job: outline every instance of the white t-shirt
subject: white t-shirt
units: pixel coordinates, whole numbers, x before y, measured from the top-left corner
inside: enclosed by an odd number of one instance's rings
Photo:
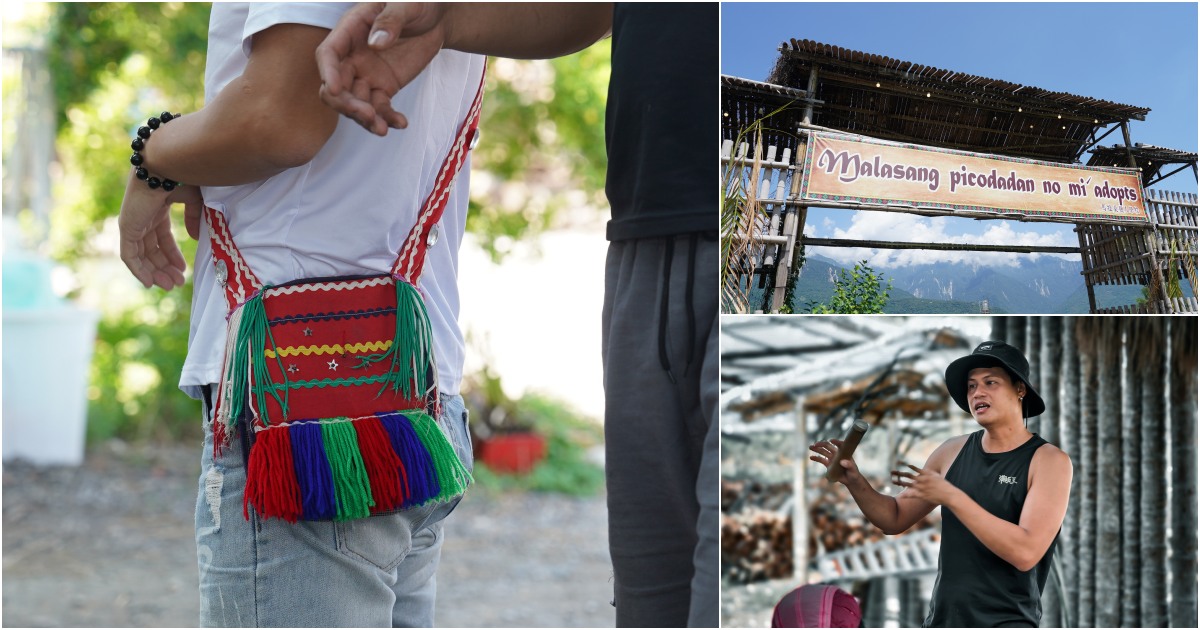
[[[392,98],[393,107],[407,116],[410,127],[377,138],[342,115],[332,136],[311,162],[260,182],[239,186],[202,188],[206,205],[224,212],[235,242],[260,281],[274,285],[302,278],[388,273],[477,92],[485,60],[482,56],[442,50],[412,83]],[[458,251],[464,229],[468,201],[469,157],[452,191],[439,226],[439,239],[429,250],[418,285],[424,295],[434,334],[439,390],[446,394],[458,394],[464,359],[464,339],[458,325],[459,298],[457,284]],[[285,22],[332,28],[352,3],[272,3],[238,4],[214,3],[211,14],[205,83],[208,102],[246,68],[254,34]],[[197,399],[200,385],[220,383],[226,334],[227,303],[216,282],[207,228],[202,228],[194,268],[194,290],[188,352],[179,387]]]

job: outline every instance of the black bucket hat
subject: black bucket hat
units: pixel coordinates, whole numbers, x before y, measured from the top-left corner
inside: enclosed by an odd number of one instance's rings
[[[1045,403],[1029,381],[1029,363],[1020,350],[1002,341],[984,341],[971,354],[953,361],[946,369],[945,378],[948,391],[960,408],[970,413],[967,396],[967,378],[971,370],[979,368],[1003,366],[1026,386],[1026,391],[1023,401],[1023,411],[1026,418],[1041,415],[1045,410]]]

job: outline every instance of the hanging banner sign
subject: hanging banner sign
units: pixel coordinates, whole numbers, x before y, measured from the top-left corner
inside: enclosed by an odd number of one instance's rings
[[[893,143],[850,136],[815,132],[810,134],[802,176],[801,198],[817,205],[823,201],[938,209],[1061,217],[1082,220],[1092,219],[1146,221],[1147,216],[1140,179],[1135,169],[1078,166]]]

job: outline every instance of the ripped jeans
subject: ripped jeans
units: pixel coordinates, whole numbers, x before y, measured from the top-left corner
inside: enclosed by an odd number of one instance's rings
[[[195,520],[200,580],[200,626],[205,627],[432,627],[437,571],[443,539],[443,521],[459,501],[429,504],[401,512],[345,522],[313,521],[290,524],[279,519],[260,520],[252,511],[249,522],[242,513],[246,474],[242,445],[235,437],[214,460],[210,410],[205,406],[205,438]],[[443,396],[443,413],[437,420],[468,470],[474,466],[464,403],[460,396]]]

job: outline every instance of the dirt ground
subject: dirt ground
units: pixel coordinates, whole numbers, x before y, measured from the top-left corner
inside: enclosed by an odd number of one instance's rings
[[[19,462],[4,463],[3,477],[3,625],[41,627],[195,627],[198,619],[197,570],[192,526],[199,466],[196,448],[139,449],[113,442],[92,450],[83,467],[37,467]],[[604,497],[575,498],[535,493],[490,493],[475,487],[448,520],[438,583],[437,625],[451,627],[613,627],[614,619]]]

